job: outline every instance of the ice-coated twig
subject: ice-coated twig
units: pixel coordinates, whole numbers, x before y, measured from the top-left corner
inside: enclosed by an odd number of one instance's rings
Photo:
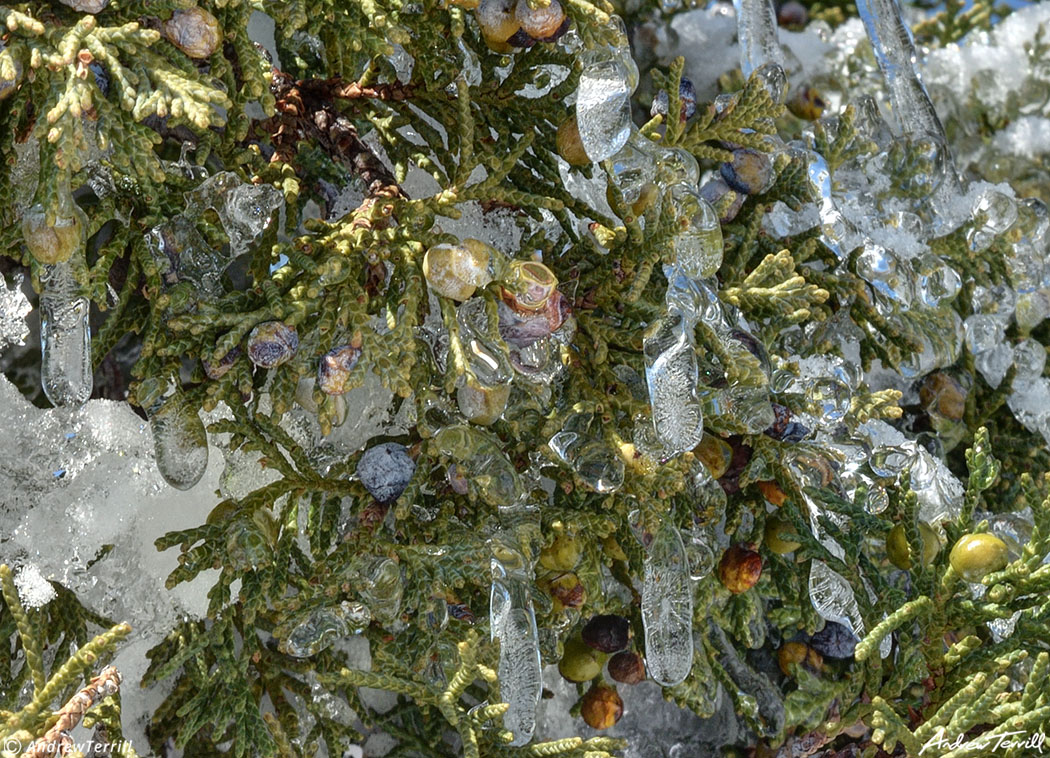
[[[740,65],[746,79],[757,69],[768,63],[773,63],[785,68],[785,57],[779,43],[778,37],[776,11],[772,0],[734,0],[737,17],[737,31],[740,50]]]

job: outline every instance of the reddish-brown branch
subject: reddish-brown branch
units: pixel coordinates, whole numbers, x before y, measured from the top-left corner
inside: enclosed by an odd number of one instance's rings
[[[276,115],[261,123],[261,127],[270,134],[275,151],[273,159],[292,163],[301,140],[308,139],[314,142],[334,160],[344,165],[365,182],[368,200],[408,198],[390,171],[362,140],[351,120],[336,110],[333,103],[339,99],[375,98],[387,100],[402,100],[410,95],[410,89],[402,85],[381,85],[366,87],[339,79],[319,80],[294,80],[291,76],[275,69],[270,87],[276,101]]]

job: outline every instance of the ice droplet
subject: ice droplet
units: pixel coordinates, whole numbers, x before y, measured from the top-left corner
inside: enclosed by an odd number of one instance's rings
[[[41,377],[44,393],[54,406],[80,406],[90,397],[93,385],[89,315],[90,305],[88,299],[77,294],[78,286],[74,278],[71,264],[67,261],[45,267],[41,277],[42,292],[40,296],[42,365]]]
[[[672,686],[684,680],[692,667],[693,655],[692,623],[693,611],[693,590],[690,573],[690,562],[679,532],[669,524],[663,524],[653,536],[645,557],[641,610],[645,639],[646,661],[649,672],[653,679],[663,686]]]
[[[553,436],[548,443],[550,447],[586,484],[597,492],[610,493],[619,489],[624,482],[625,465],[623,459],[619,456],[604,442],[593,438],[592,429],[600,431],[600,424],[595,424],[594,413],[577,413],[569,416],[558,433]]]
[[[233,172],[222,172],[209,178],[194,190],[185,194],[187,205],[186,214],[191,218],[198,216],[209,208],[215,210],[229,239],[232,259],[248,251],[251,245],[268,227],[275,211],[283,209],[284,199],[280,191],[270,185],[254,185],[243,182]]]
[[[865,630],[864,623],[852,588],[848,581],[820,560],[812,560],[809,583],[810,598],[814,608],[820,616],[827,620],[845,625],[857,638],[863,638]]]
[[[499,640],[500,646],[498,673],[501,696],[509,705],[503,721],[505,728],[515,734],[510,746],[522,746],[531,741],[535,728],[536,710],[542,691],[541,662],[539,636],[529,587],[531,571],[524,556],[507,541],[508,534],[502,532],[493,540],[493,557],[491,561],[490,627],[492,640]]]
[[[211,247],[197,229],[191,220],[180,214],[152,229],[146,236],[147,247],[157,265],[163,283],[168,289],[183,281],[191,283],[202,297],[216,299],[224,294],[220,278],[232,259]]]
[[[388,558],[376,558],[368,565],[363,573],[363,580],[357,588],[358,592],[367,603],[374,617],[387,625],[396,621],[400,615],[403,590],[400,569],[397,563]]]
[[[768,63],[774,63],[784,68],[785,58],[779,43],[776,13],[772,0],[733,0],[737,15],[737,34],[740,46],[740,66],[745,77],[750,77],[755,70]]]
[[[185,401],[180,393],[176,392],[163,401],[152,411],[148,413],[154,441],[155,453],[158,470],[169,485],[181,490],[189,490],[204,476],[208,461],[207,433],[196,409]]]
[[[26,316],[31,312],[32,308],[25,294],[22,290],[23,278],[22,274],[15,274],[12,281],[13,286],[9,289],[2,274],[0,274],[0,353],[4,347],[11,345],[23,345],[26,338],[30,332],[25,320]]]
[[[299,658],[305,658],[317,654],[351,633],[362,630],[370,622],[370,615],[367,608],[359,603],[343,602],[340,606],[329,608],[323,607],[314,610],[283,639],[278,643],[278,649],[284,654]]]

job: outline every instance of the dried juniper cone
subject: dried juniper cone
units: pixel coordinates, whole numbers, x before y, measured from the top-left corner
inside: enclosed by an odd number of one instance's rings
[[[718,567],[719,578],[723,585],[732,593],[739,594],[747,591],[756,585],[761,576],[763,566],[761,556],[756,552],[741,544],[730,546],[723,554]]]
[[[609,676],[617,682],[633,685],[645,680],[646,672],[644,663],[640,655],[633,651],[624,651],[616,654],[609,660],[608,665]]]
[[[100,12],[108,6],[110,0],[61,0],[62,3],[75,10],[82,13],[86,13],[94,15]]]
[[[792,114],[801,119],[815,121],[822,116],[827,104],[822,95],[812,86],[803,86],[796,89],[788,100],[786,106]]]
[[[744,443],[741,437],[734,435],[726,440],[733,452],[729,467],[722,477],[718,477],[718,482],[725,492],[730,495],[740,491],[739,478],[751,459],[752,451],[751,447]]]
[[[209,379],[216,380],[220,379],[231,369],[243,352],[240,347],[234,347],[215,363],[202,358],[202,364],[206,375]]]
[[[42,204],[36,204],[24,212],[22,223],[23,240],[32,256],[41,264],[53,264],[69,260],[72,254],[84,246],[87,217],[76,203],[69,202],[70,211],[63,216],[58,216],[50,220]]]
[[[550,335],[564,324],[571,314],[571,308],[567,299],[556,289],[543,308],[537,311],[531,311],[509,305],[506,298],[500,302],[498,312],[499,316],[498,325],[499,332],[504,341],[516,348],[524,348]]]
[[[805,6],[795,0],[787,0],[777,9],[777,21],[779,26],[794,30],[801,30],[808,23],[808,12]]]
[[[530,8],[527,0],[518,0],[515,10],[515,19],[520,26],[520,30],[530,38],[532,42],[554,42],[568,29],[567,19],[559,0],[553,0],[545,7]]]
[[[615,688],[602,683],[595,683],[583,697],[581,704],[581,715],[587,725],[596,730],[603,730],[611,727],[617,723],[623,714],[623,703]]]
[[[591,165],[592,161],[587,155],[582,143],[575,114],[565,120],[558,129],[556,135],[556,148],[560,157],[572,166],[586,166]]]
[[[816,633],[810,638],[809,645],[824,657],[834,659],[847,659],[853,657],[858,640],[846,626],[832,621],[827,621],[823,629]]]
[[[779,668],[787,676],[792,676],[792,665],[799,665],[814,673],[819,673],[823,667],[823,660],[820,654],[814,649],[802,642],[792,641],[781,646],[777,655]]]
[[[782,506],[787,498],[786,494],[774,480],[765,480],[756,482],[756,485],[763,496],[769,503],[777,507]]]
[[[927,411],[950,420],[961,420],[964,414],[967,395],[967,391],[954,377],[942,371],[938,371],[927,376],[919,390],[920,401]]]
[[[513,48],[509,41],[521,30],[521,25],[516,16],[516,0],[480,0],[475,12],[476,19],[483,38],[488,47],[497,53],[504,53],[511,52]]]
[[[215,53],[222,41],[222,32],[218,20],[208,11],[199,7],[192,7],[181,10],[176,10],[170,19],[164,22],[162,29],[164,36],[181,51],[191,58],[204,59]]]
[[[423,272],[428,284],[436,294],[461,302],[470,298],[478,287],[483,287],[494,280],[502,262],[499,253],[492,247],[478,240],[467,238],[457,245],[441,244],[431,247],[424,256]]]
[[[729,187],[738,192],[749,195],[761,194],[771,186],[773,179],[773,165],[771,157],[767,154],[750,148],[740,148],[733,151],[733,159],[721,165],[720,172],[723,179]]]
[[[605,614],[592,617],[582,629],[582,639],[589,646],[604,653],[613,653],[626,648],[630,641],[630,622],[626,618],[616,615]]]
[[[248,336],[247,347],[249,359],[257,366],[261,368],[273,368],[286,362],[294,356],[299,346],[299,338],[295,329],[280,321],[270,321],[257,325]]]
[[[766,435],[778,441],[795,443],[800,441],[810,434],[810,429],[800,423],[792,420],[793,415],[789,408],[777,403],[772,403],[774,414],[774,424],[764,431]]]
[[[356,474],[368,492],[380,503],[386,504],[395,501],[407,487],[415,472],[416,464],[409,454],[406,447],[398,443],[390,442],[373,446],[363,453],[357,465]]]
[[[679,92],[679,97],[681,104],[680,121],[684,123],[696,113],[697,105],[697,98],[695,88],[691,80],[683,77],[680,81]],[[650,110],[650,115],[654,117],[658,115],[667,116],[669,109],[669,98],[666,91],[660,90],[654,98]]]
[[[317,387],[324,393],[328,395],[342,395],[348,390],[349,378],[361,355],[361,349],[352,345],[342,345],[331,350],[322,356],[318,366]]]
[[[718,215],[721,224],[727,224],[734,219],[742,207],[746,196],[734,190],[721,178],[710,180],[700,188],[699,193],[714,209]]]
[[[557,612],[569,608],[579,608],[586,603],[586,591],[578,576],[572,572],[566,572],[549,580],[547,588],[552,600],[553,609]]]

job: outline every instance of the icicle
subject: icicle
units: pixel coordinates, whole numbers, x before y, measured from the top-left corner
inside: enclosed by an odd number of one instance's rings
[[[696,290],[695,281],[684,275],[676,268],[668,267],[665,271],[669,282],[667,296],[668,314],[650,325],[643,339],[643,348],[654,429],[658,438],[672,455],[694,448],[703,437],[703,416],[697,389],[699,374],[694,337],[694,327],[699,317],[698,306],[700,295]]]
[[[619,151],[625,144],[632,130],[630,98],[638,83],[638,70],[632,58],[626,32],[621,19],[613,15],[617,44],[600,46],[581,53],[582,68],[577,92],[576,115],[581,142],[588,157],[595,162],[605,160]]]
[[[936,212],[941,213],[948,210],[947,200],[962,193],[961,184],[948,148],[945,133],[927,92],[919,76],[916,65],[917,56],[911,34],[904,22],[897,0],[858,0],[857,7],[886,83],[892,109],[903,136],[911,137],[929,137],[936,141],[944,155],[944,175],[933,197]]]
[[[539,635],[530,592],[532,573],[531,562],[522,551],[528,527],[520,522],[516,527],[499,532],[492,540],[490,615],[491,638],[500,642],[498,673],[501,696],[509,705],[503,721],[505,728],[515,734],[510,746],[523,746],[531,740],[535,729],[536,710],[542,691],[541,659]],[[501,509],[501,520],[506,528],[515,517],[521,522],[523,509]]]
[[[772,0],[734,0],[737,17],[737,32],[740,49],[740,66],[745,77],[750,77],[753,72],[768,63],[774,63],[785,68],[785,58],[778,39],[776,11]]]
[[[41,277],[42,291],[40,296],[42,365],[41,378],[45,394],[55,406],[80,406],[90,397],[93,385],[88,299],[77,294],[78,286],[74,278],[71,262],[66,261],[45,267]]]
[[[248,251],[251,245],[268,227],[275,211],[283,210],[284,200],[280,191],[269,185],[254,185],[243,182],[233,172],[222,172],[209,178],[193,191],[185,193],[187,204],[186,215],[191,218],[201,215],[206,209],[211,208],[217,213],[230,242],[230,256],[234,258]]]
[[[692,621],[693,617],[693,590],[690,561],[679,532],[669,523],[662,523],[646,546],[641,610],[645,641],[647,667],[652,678],[662,686],[673,686],[684,680],[691,670],[693,659]],[[636,534],[645,546],[645,537],[636,530]],[[631,522],[637,523],[637,516],[632,513]]]

